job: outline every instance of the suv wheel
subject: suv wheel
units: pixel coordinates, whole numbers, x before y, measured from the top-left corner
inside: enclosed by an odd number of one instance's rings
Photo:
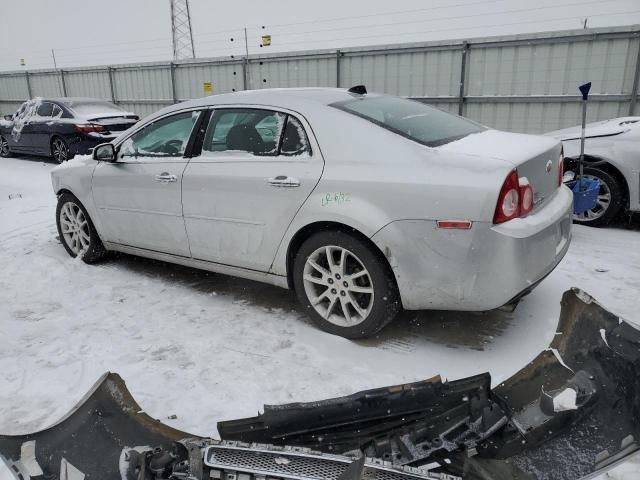
[[[364,338],[374,335],[397,316],[401,309],[400,299],[392,272],[384,259],[360,238],[338,231],[316,233],[305,241],[296,254],[293,267],[293,281],[298,298],[316,324],[322,329],[330,333],[353,339]]]

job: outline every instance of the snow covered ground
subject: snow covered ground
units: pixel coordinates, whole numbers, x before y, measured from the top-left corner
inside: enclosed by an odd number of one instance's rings
[[[254,415],[264,403],[306,401],[351,393],[362,389],[417,380],[439,374],[452,379],[490,370],[495,383],[507,378],[545,348],[554,335],[561,295],[567,288],[578,285],[605,306],[630,321],[640,322],[640,229],[574,227],[574,240],[564,261],[513,313],[407,312],[376,339],[354,342],[326,334],[313,327],[299,307],[293,293],[275,287],[123,255],[94,267],[70,258],[57,240],[54,218],[55,201],[48,174],[54,165],[35,158],[0,159],[0,422],[0,433],[23,433],[44,427],[62,417],[107,369],[119,373],[146,412],[172,426],[200,435],[216,435],[216,421]]]

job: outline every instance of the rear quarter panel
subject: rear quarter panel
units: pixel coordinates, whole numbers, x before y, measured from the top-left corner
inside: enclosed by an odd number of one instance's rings
[[[453,219],[486,220],[492,219],[500,187],[512,165],[505,161],[453,154],[418,144],[360,118],[330,107],[306,115],[315,135],[325,161],[325,168],[319,183],[294,218],[281,243],[272,267],[274,274],[286,275],[286,255],[288,246],[295,233],[311,223],[326,221],[338,222],[352,228],[369,237],[391,222],[404,219],[434,220],[439,219]]]

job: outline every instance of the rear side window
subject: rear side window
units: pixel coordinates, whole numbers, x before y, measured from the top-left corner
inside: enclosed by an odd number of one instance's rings
[[[237,153],[244,154],[248,153],[257,156],[272,157],[281,155],[288,156],[294,156],[309,152],[309,142],[302,126],[296,118],[281,112],[259,109],[238,109],[231,108],[215,110],[205,135],[202,152],[225,152],[229,154]]]
[[[52,117],[53,113],[53,109],[54,105],[52,103],[46,102],[42,102],[38,108],[37,111],[37,115],[41,117]]]
[[[203,143],[203,151],[212,152],[242,152],[260,156],[277,156],[279,142],[285,118],[284,114],[275,111],[256,109],[220,109],[213,112]]]
[[[308,139],[304,130],[298,119],[290,115],[287,116],[286,125],[282,137],[282,141],[280,149],[281,155],[288,156],[294,156],[306,154],[310,154],[311,152]]]
[[[332,106],[370,121],[379,126],[422,144],[432,147],[439,146],[462,138],[468,135],[486,130],[486,127],[464,118],[450,114],[416,101],[389,96],[371,97],[364,97],[332,104]]]

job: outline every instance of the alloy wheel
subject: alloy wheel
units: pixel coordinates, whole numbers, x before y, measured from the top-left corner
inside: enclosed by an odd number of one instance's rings
[[[303,282],[306,295],[313,308],[326,320],[338,326],[347,327],[357,325],[366,320],[372,309],[374,302],[374,288],[371,276],[361,260],[350,251],[342,247],[334,246],[324,246],[315,250],[306,260],[303,275]]]
[[[9,152],[8,142],[5,137],[1,136],[0,137],[0,156],[4,157],[8,156]]]
[[[600,178],[590,175],[585,175],[582,177],[592,180],[598,180],[600,183],[600,189],[598,195],[596,206],[592,209],[587,210],[580,214],[575,214],[574,217],[577,221],[587,222],[595,220],[601,217],[605,214],[611,203],[612,199],[611,191],[607,183],[606,183]]]
[[[90,233],[89,224],[81,208],[76,204],[72,202],[66,202],[61,208],[59,217],[61,230],[64,240],[68,247],[76,256],[80,256],[86,252],[90,244]]]
[[[68,149],[65,143],[60,139],[55,139],[52,144],[53,156],[58,163],[62,163],[68,159]]]

